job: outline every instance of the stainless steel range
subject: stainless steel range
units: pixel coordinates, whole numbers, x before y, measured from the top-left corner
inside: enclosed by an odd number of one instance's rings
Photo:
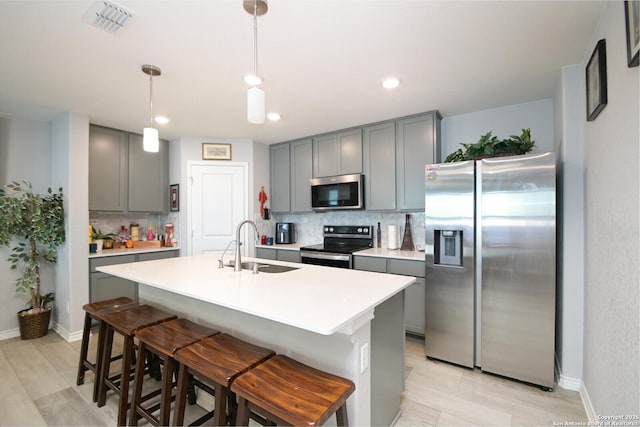
[[[336,226],[324,226],[323,233],[324,240],[323,243],[300,248],[301,263],[352,269],[353,268],[352,255],[355,252],[373,247],[373,226],[357,226],[340,225]]]

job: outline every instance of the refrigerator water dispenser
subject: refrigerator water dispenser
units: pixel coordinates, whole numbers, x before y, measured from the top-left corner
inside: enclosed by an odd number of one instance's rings
[[[435,235],[434,238],[434,264],[438,265],[453,266],[462,266],[462,236],[463,230],[434,230]]]

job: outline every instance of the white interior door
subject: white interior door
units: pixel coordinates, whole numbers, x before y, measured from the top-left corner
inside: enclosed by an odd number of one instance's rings
[[[235,237],[236,226],[247,217],[248,209],[247,193],[248,189],[248,167],[246,163],[230,163],[221,165],[192,164],[190,168],[191,186],[190,197],[191,255],[197,255],[207,253],[221,253]],[[245,229],[240,239],[247,242]],[[243,255],[247,254],[247,245],[243,245]]]

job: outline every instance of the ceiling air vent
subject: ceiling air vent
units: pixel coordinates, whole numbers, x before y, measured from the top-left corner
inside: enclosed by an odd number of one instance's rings
[[[120,32],[133,22],[135,17],[133,13],[123,7],[109,1],[95,1],[83,17],[83,21],[89,24],[97,27],[111,34],[116,34]]]

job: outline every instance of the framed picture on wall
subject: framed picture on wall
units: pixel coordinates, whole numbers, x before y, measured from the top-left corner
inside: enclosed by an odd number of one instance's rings
[[[606,46],[605,39],[599,40],[593,53],[586,66],[586,95],[587,121],[593,121],[604,108],[607,104],[607,84],[606,61]]]
[[[172,184],[174,185],[170,185],[169,194],[170,207],[170,211],[174,212],[179,211],[179,184]]]
[[[231,160],[232,156],[231,151],[231,144],[209,143],[202,143],[202,160]]]
[[[627,50],[628,67],[635,67],[639,65],[640,59],[640,0],[632,0],[630,1],[624,1]]]

